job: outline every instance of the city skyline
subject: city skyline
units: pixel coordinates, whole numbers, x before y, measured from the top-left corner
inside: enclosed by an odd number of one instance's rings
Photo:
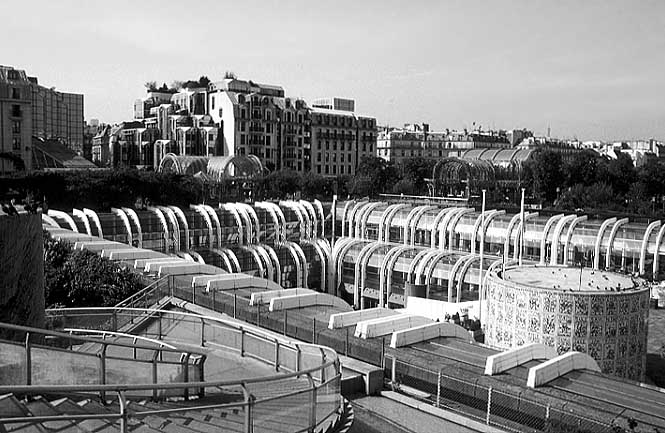
[[[396,126],[412,122],[427,122],[436,130],[471,128],[473,122],[485,128],[526,128],[564,138],[612,140],[665,137],[665,109],[658,97],[665,92],[665,62],[657,54],[665,48],[665,4],[657,2],[559,2],[555,3],[514,1],[488,4],[453,2],[434,3],[416,2],[310,4],[302,2],[248,2],[235,10],[229,2],[212,2],[187,9],[173,2],[93,4],[65,1],[54,4],[37,1],[11,5],[11,14],[31,17],[23,22],[11,21],[0,30],[2,39],[23,41],[6,47],[1,63],[23,69],[46,86],[85,94],[85,117],[112,123],[132,119],[132,101],[144,94],[145,81],[169,82],[207,76],[215,82],[229,69],[240,78],[284,86],[287,94],[310,101],[320,96],[337,95],[355,99],[358,112],[375,116],[380,124]]]

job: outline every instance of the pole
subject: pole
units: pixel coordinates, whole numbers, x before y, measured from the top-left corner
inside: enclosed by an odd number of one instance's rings
[[[480,273],[479,300],[479,310],[478,314],[479,320],[482,325],[482,303],[483,299],[484,277],[485,274],[483,270],[484,253],[485,233],[485,220],[486,198],[486,190],[483,188],[482,193],[481,225],[480,250],[479,267]]]
[[[523,250],[525,225],[525,188],[521,188],[521,213],[520,217],[521,227],[520,232],[519,253],[519,266],[522,266]]]
[[[335,231],[336,221],[336,213],[337,195],[335,194],[334,193],[333,197],[331,213],[332,224],[331,225],[331,248],[334,247],[336,235]],[[323,225],[326,222],[322,222]]]

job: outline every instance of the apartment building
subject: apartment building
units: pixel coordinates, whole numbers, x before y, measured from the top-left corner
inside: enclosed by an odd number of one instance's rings
[[[376,118],[356,114],[351,111],[331,109],[327,108],[313,107],[311,111],[311,150],[312,162],[311,171],[318,174],[335,176],[336,175],[354,175],[358,164],[364,157],[375,156],[376,148]]]
[[[29,170],[31,166],[31,151],[32,129],[32,95],[31,84],[25,72],[10,67],[0,66],[0,174],[13,172],[22,166]]]
[[[377,156],[389,161],[399,163],[406,159],[417,157],[436,160],[444,158],[454,153],[477,148],[498,149],[512,147],[506,134],[502,131],[489,131],[485,132],[478,130],[469,132],[468,130],[458,131],[445,130],[444,132],[430,132],[428,124],[408,124],[401,128],[383,128],[379,131],[377,139]]]

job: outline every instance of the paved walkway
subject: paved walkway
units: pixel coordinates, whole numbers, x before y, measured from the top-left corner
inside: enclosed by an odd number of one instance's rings
[[[454,423],[384,397],[367,396],[351,400],[355,418],[350,433],[358,433],[362,432],[375,433],[383,432],[390,433],[425,433],[436,432],[459,433],[474,433],[478,431]]]

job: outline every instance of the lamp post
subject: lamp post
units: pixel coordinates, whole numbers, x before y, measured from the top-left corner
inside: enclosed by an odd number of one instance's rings
[[[482,325],[482,303],[484,296],[484,279],[485,273],[483,270],[484,253],[485,233],[485,217],[486,195],[486,190],[483,188],[482,193],[481,223],[480,250],[479,267],[480,273],[479,301],[479,320]]]

